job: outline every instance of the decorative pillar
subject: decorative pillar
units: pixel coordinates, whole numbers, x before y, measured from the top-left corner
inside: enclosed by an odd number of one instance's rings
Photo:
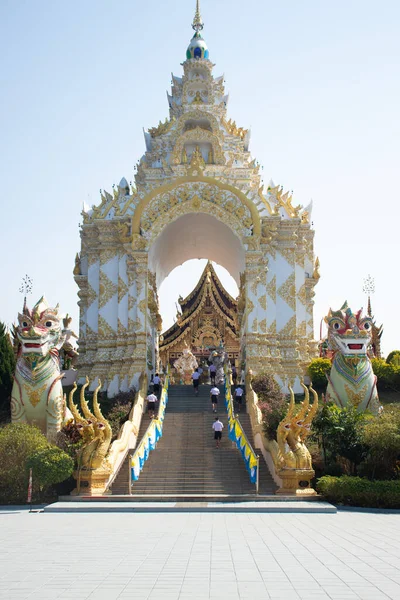
[[[77,282],[80,287],[78,294],[82,303],[80,318],[79,348],[78,365],[78,383],[84,383],[85,377],[90,375],[92,367],[96,360],[97,354],[98,326],[98,307],[99,285],[99,276],[100,264],[98,252],[98,229],[94,223],[84,225],[81,232],[82,244],[82,249],[80,259],[80,269],[81,275],[76,277]]]
[[[147,298],[148,279],[147,275],[148,269],[148,253],[143,251],[134,251],[132,254],[132,261],[129,265],[130,279],[134,284],[130,286],[129,299],[129,333],[134,333],[134,344],[133,353],[129,358],[130,362],[129,373],[129,386],[137,388],[140,375],[142,372],[147,370],[147,339],[148,321]],[[132,287],[136,296],[133,297],[131,293]]]

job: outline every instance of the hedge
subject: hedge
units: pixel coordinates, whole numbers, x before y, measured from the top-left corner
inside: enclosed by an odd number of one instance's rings
[[[324,476],[317,481],[317,489],[327,500],[336,504],[340,504],[353,506],[375,508],[400,508],[400,480],[386,481],[372,481],[364,478],[347,476],[338,477],[328,476]]]

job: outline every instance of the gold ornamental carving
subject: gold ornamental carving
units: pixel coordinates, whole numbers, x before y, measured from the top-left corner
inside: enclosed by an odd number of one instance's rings
[[[125,296],[128,292],[128,287],[120,276],[118,278],[118,302],[120,303]]]
[[[297,337],[301,338],[305,338],[306,336],[306,328],[307,326],[306,321],[302,321],[297,327]]]
[[[277,331],[277,329],[276,320],[274,319],[270,325],[269,324],[268,330],[271,335],[276,335]]]
[[[147,243],[146,239],[142,237],[139,233],[136,233],[132,235],[132,249],[135,251],[145,250],[147,245]]]
[[[259,324],[259,328],[262,334],[263,333],[267,333],[267,323],[266,319],[262,319]]]
[[[267,309],[267,298],[265,294],[258,299],[258,301],[261,307],[265,310]]]
[[[273,277],[267,285],[266,289],[268,294],[273,301],[275,302],[276,300],[276,275],[273,276]]]
[[[117,226],[119,237],[120,242],[124,244],[126,243],[130,243],[132,239],[131,229],[130,228],[130,224],[126,222],[122,223],[118,223]]]
[[[307,305],[307,293],[305,284],[303,284],[300,288],[298,292],[297,297],[301,303],[305,306]]]
[[[280,337],[285,337],[294,338],[296,335],[296,315],[293,315],[282,329],[278,332]]]
[[[279,246],[278,251],[293,268],[295,265],[295,256],[294,249],[288,248],[284,248],[280,247]]]
[[[215,164],[224,165],[225,163],[225,158],[218,137],[213,133],[208,130],[203,129],[199,127],[185,132],[178,138],[171,156],[171,164],[177,165],[181,163],[182,154],[185,144],[198,144],[202,142],[210,143],[213,149],[213,155]]]
[[[87,295],[88,307],[89,307],[97,300],[98,296],[97,292],[96,292],[90,284],[88,284],[87,289]]]
[[[283,284],[279,288],[277,293],[290,307],[294,312],[296,309],[296,301],[295,278],[295,273],[293,272]]]
[[[116,332],[109,324],[104,317],[99,314],[98,317],[98,332],[99,336],[103,338],[107,338],[114,337],[116,333]]]
[[[149,130],[148,130],[152,138],[158,137],[167,133],[171,128],[175,121],[175,117],[172,117],[171,121],[166,118],[164,122],[159,121],[159,123],[157,127],[150,128]]]
[[[117,249],[115,248],[111,248],[106,250],[101,250],[100,255],[100,263],[102,267],[113,259],[116,258],[117,253]]]
[[[100,271],[99,297],[99,309],[103,308],[109,301],[112,297],[118,294],[118,286],[111,281],[103,271]]]

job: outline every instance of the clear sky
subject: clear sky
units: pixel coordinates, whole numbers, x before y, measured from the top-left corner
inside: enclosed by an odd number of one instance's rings
[[[347,299],[353,310],[367,305],[361,284],[368,273],[375,278],[376,291],[372,300],[376,321],[384,323],[383,351],[400,348],[399,299],[399,209],[400,1],[338,0],[334,2],[286,0],[201,0],[201,6],[205,27],[203,32],[217,75],[224,73],[230,95],[229,114],[241,127],[252,127],[251,153],[263,166],[263,177],[294,191],[294,203],[306,205],[312,197],[316,255],[320,256],[322,277],[316,289],[315,320],[317,325],[330,307],[337,308]],[[0,320],[11,324],[21,307],[20,281],[26,272],[34,279],[33,302],[44,292],[52,304],[57,302],[74,317],[73,325],[78,329],[77,289],[72,276],[75,254],[80,248],[78,225],[82,203],[98,204],[100,188],[109,190],[124,176],[132,181],[134,165],[144,152],[143,128],[155,126],[169,114],[165,91],[170,89],[170,72],[180,75],[190,37],[195,0],[140,2],[136,0],[0,0],[0,85],[1,264]],[[173,318],[175,296],[188,294],[189,278],[181,276],[182,286],[174,285],[167,309],[162,301],[165,324]],[[189,268],[195,281],[204,266],[199,261],[197,275]]]

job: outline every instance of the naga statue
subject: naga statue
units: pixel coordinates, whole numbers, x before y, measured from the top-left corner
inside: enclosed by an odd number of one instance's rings
[[[302,384],[305,394],[305,398],[297,412],[296,407],[294,393],[289,385],[290,399],[287,413],[278,426],[276,440],[270,441],[269,448],[277,469],[285,469],[312,470],[312,461],[311,456],[305,442],[307,438],[311,433],[311,425],[318,408],[318,395],[312,387],[309,388],[313,395],[313,403],[310,407],[309,389]]]
[[[89,380],[86,376],[86,382],[82,387],[80,393],[80,401],[81,413],[73,400],[73,396],[77,388],[77,384],[75,383],[69,395],[69,407],[76,423],[83,442],[78,453],[78,467],[75,477],[77,481],[77,489],[75,493],[79,493],[82,481],[91,482],[93,487],[96,479],[103,481],[105,477],[111,472],[111,466],[106,457],[109,450],[112,438],[112,430],[110,425],[101,412],[98,400],[98,393],[101,388],[102,384],[99,380],[93,395],[93,413],[89,408],[88,403],[85,398],[85,390],[89,384]]]
[[[279,493],[294,493],[300,495],[315,495],[315,491],[310,485],[315,473],[312,467],[312,459],[305,442],[311,433],[311,425],[318,409],[318,395],[310,385],[310,390],[302,384],[305,394],[305,398],[297,411],[293,389],[289,385],[290,399],[288,412],[279,424],[277,431],[276,440],[269,440],[267,448],[271,454],[277,474],[283,481]],[[310,407],[309,390],[313,395],[313,403]]]
[[[53,440],[60,429],[73,418],[65,403],[61,382],[63,376],[60,372],[59,351],[65,341],[61,329],[61,319],[58,313],[58,305],[51,309],[43,296],[31,310],[27,307],[25,298],[22,314],[18,314],[18,325],[15,330],[19,345],[14,381],[11,399],[11,412],[12,422],[25,422],[39,427],[49,440]]]
[[[221,347],[218,348],[220,349],[212,351],[208,359],[209,364],[213,364],[216,368],[215,385],[222,385],[225,380],[225,366],[230,366],[230,363],[227,352]]]
[[[193,354],[185,342],[185,347],[182,354],[174,363],[175,368],[182,377],[185,384],[191,384],[191,375],[198,366],[198,362]]]
[[[362,309],[354,314],[345,302],[339,311],[330,310],[325,318],[328,328],[328,344],[333,353],[333,359],[330,373],[327,377],[328,383],[326,397],[327,401],[334,401],[339,407],[354,406],[360,411],[369,410],[377,415],[379,408],[379,401],[376,383],[377,379],[373,372],[371,361],[368,355],[368,351],[371,341],[373,322],[370,316],[362,317]]]

